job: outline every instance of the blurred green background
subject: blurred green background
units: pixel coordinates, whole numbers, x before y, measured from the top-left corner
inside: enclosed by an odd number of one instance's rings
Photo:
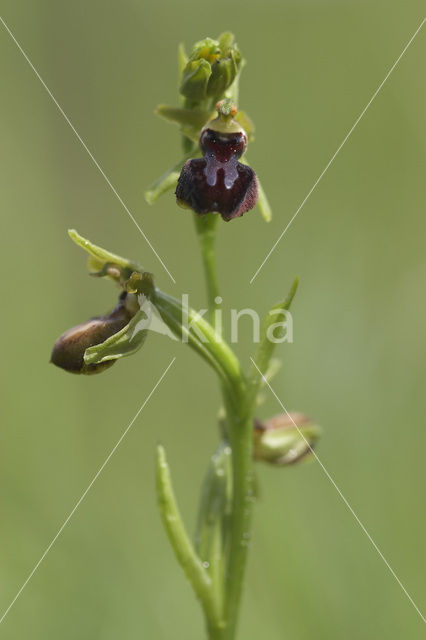
[[[257,122],[257,139],[250,149],[251,162],[262,178],[274,209],[274,221],[267,226],[256,211],[220,227],[218,255],[225,309],[252,306],[262,313],[286,291],[295,273],[302,281],[294,307],[294,344],[281,348],[286,363],[273,385],[287,409],[302,410],[315,417],[325,430],[317,453],[421,610],[425,611],[425,356],[426,352],[425,83],[426,28],[421,32],[254,283],[250,278],[423,18],[424,4],[419,1],[338,2],[273,0],[202,3],[198,2],[1,0],[1,14],[177,280],[173,285],[4,28],[0,26],[2,261],[2,377],[0,469],[0,609],[5,610],[174,354],[175,364],[0,627],[1,638],[124,639],[148,638],[198,640],[204,635],[199,608],[171,553],[157,513],[154,491],[154,448],[160,440],[167,449],[181,506],[189,527],[193,527],[201,477],[217,438],[215,419],[219,398],[213,374],[185,347],[153,334],[139,355],[122,361],[103,375],[87,378],[68,375],[48,364],[52,343],[64,329],[112,307],[116,294],[111,285],[87,277],[84,254],[66,237],[69,226],[113,251],[138,259],[156,274],[159,285],[173,293],[189,292],[194,307],[204,304],[202,272],[190,214],[177,208],[170,194],[153,207],[144,204],[143,189],[179,157],[179,138],[173,127],[153,117],[157,102],[176,103],[176,47],[181,40],[187,44],[230,28],[249,63],[242,76],[240,104]],[[316,462],[289,469],[258,468],[262,499],[258,502],[239,638],[296,639],[415,639],[424,637],[424,624]],[[237,349],[246,364],[252,347],[248,320]],[[263,418],[281,411],[272,394],[260,413]]]

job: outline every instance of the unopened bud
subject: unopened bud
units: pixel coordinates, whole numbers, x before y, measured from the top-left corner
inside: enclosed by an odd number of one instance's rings
[[[289,414],[280,414],[262,422],[258,420],[255,421],[254,436],[254,459],[280,466],[290,465],[297,462],[311,454],[320,434],[320,428],[306,416],[300,413],[293,413]]]
[[[181,94],[194,103],[198,103],[207,98],[219,99],[232,84],[236,77],[241,64],[241,54],[235,42],[232,34],[227,33],[220,36],[218,40],[207,38],[195,44],[188,61],[182,73],[182,79],[180,89]]]
[[[211,74],[211,65],[205,59],[199,59],[197,60],[189,61],[185,68],[182,79],[180,90],[181,93],[192,102],[196,103],[201,101],[206,97],[207,87]]]
[[[231,86],[235,79],[238,71],[238,65],[236,57],[232,54],[228,57],[223,59],[219,59],[211,66],[211,76],[208,82],[207,89],[207,95],[214,97],[223,95],[227,88]]]
[[[114,364],[115,360],[111,360],[97,364],[85,364],[84,357],[86,349],[103,342],[124,328],[135,314],[138,308],[133,297],[125,292],[120,295],[119,302],[110,314],[93,318],[68,330],[57,339],[52,350],[51,362],[71,373],[91,374],[100,372]]]

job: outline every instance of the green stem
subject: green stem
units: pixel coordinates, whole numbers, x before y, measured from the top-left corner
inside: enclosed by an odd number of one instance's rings
[[[208,640],[226,640],[228,636],[227,637],[227,632],[226,628],[222,627],[217,627],[209,626],[208,624]]]
[[[237,408],[225,391],[224,398],[227,412],[229,435],[232,454],[233,502],[232,507],[230,539],[225,598],[225,614],[226,628],[222,640],[234,640],[235,636],[242,593],[250,541],[251,520],[253,503],[253,456],[252,452],[253,428],[252,406],[249,401],[241,402]]]
[[[235,640],[237,624],[248,554],[253,500],[253,469],[252,441],[253,437],[253,403],[242,372],[238,370],[239,383],[232,386],[223,386],[223,394],[227,417],[227,427],[232,456],[232,506],[229,524],[227,554],[225,558],[225,581],[223,586],[225,607],[225,627],[209,629],[209,640]],[[218,305],[216,299],[219,294],[215,260],[215,234],[218,217],[212,214],[201,217],[196,217],[195,222],[199,238],[205,273],[207,287],[208,305],[212,324],[215,326],[215,311]]]
[[[216,371],[230,393],[231,401],[237,406],[241,399],[245,398],[246,386],[240,362],[230,347],[206,320],[192,308],[187,307],[180,301],[156,288],[152,295],[152,301],[164,321],[173,332],[202,356]]]
[[[219,308],[220,304],[218,301],[219,297],[219,288],[216,269],[215,248],[216,229],[219,216],[211,213],[203,216],[194,214],[194,219],[195,225],[199,239],[207,289],[207,298],[209,313],[209,318],[213,327],[217,329],[216,315],[215,311]]]

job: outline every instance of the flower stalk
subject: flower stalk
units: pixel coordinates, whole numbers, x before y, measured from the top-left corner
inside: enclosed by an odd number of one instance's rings
[[[194,215],[194,221],[200,245],[204,269],[207,292],[207,301],[209,313],[209,321],[216,330],[216,311],[220,306],[220,297],[219,288],[216,265],[215,247],[218,216],[211,213],[202,217]]]

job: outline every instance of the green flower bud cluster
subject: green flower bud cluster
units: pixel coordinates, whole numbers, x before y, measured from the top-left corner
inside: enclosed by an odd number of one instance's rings
[[[235,42],[233,34],[224,32],[217,40],[206,38],[195,44],[182,73],[180,88],[180,92],[192,107],[199,105],[207,106],[209,102],[211,107],[217,101],[224,96],[226,91],[230,88],[236,78],[241,66],[242,60],[241,54]]]

